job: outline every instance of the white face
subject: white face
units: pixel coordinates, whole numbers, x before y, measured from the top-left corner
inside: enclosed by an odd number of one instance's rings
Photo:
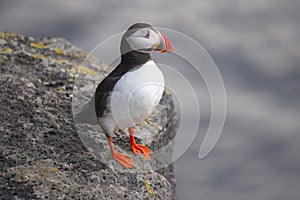
[[[143,29],[139,29],[133,30],[134,32],[126,38],[127,41],[131,48],[134,50],[142,52],[147,52],[151,51],[159,45],[161,38],[161,36],[159,32],[157,30],[157,32],[150,28],[141,28]]]

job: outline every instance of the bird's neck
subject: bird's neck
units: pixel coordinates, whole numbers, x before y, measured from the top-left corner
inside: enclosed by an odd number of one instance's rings
[[[150,53],[146,53],[140,52],[133,50],[131,51],[121,55],[121,62],[125,64],[131,65],[135,65],[136,66],[144,64],[150,60],[152,60]]]

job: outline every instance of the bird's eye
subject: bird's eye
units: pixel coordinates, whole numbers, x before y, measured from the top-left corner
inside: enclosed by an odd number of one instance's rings
[[[148,29],[147,32],[145,36],[144,37],[148,39],[150,38],[150,31]]]

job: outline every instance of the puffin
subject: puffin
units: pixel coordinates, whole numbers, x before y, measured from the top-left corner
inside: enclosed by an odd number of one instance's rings
[[[108,144],[111,152],[112,158],[126,168],[134,168],[132,160],[128,155],[117,152],[114,147],[113,140],[111,135],[114,131],[128,129],[130,145],[131,149],[134,154],[142,154],[147,161],[151,159],[149,148],[145,145],[136,143],[134,135],[134,126],[149,116],[159,103],[164,91],[165,82],[164,75],[152,58],[151,55],[152,52],[165,53],[170,53],[174,52],[174,48],[168,38],[148,23],[135,23],[129,27],[122,37],[120,46],[121,58],[120,62],[109,75],[104,78],[98,85],[94,95],[94,107],[96,114],[97,120],[102,130],[107,138]]]

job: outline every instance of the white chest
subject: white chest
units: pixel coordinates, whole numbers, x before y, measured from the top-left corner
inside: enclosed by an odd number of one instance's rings
[[[111,109],[112,115],[116,124],[120,128],[126,128],[134,125],[145,118],[150,114],[151,114],[155,107],[159,102],[162,96],[164,89],[165,82],[163,74],[153,61],[148,61],[147,63],[135,70],[126,73],[116,84],[112,93],[111,98]]]

